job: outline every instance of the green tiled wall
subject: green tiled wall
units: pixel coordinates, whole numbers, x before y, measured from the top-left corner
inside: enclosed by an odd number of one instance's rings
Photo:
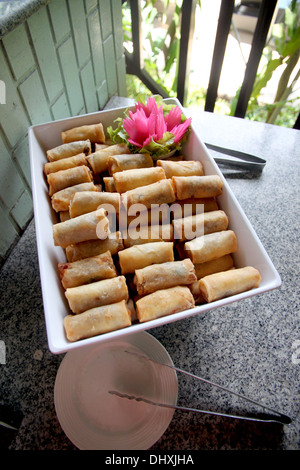
[[[126,96],[125,60],[122,42],[122,0],[53,0],[42,7],[24,22],[20,24],[2,38],[0,48],[0,79],[5,87],[5,103],[0,104],[0,262],[4,261],[13,245],[17,241],[33,214],[27,134],[30,125],[96,111],[102,109],[112,95]]]

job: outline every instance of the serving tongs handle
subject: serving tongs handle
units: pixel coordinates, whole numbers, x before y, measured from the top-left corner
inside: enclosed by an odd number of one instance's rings
[[[251,421],[260,422],[276,422],[282,424],[290,424],[291,422],[290,418],[284,415],[276,416],[265,415],[265,416],[260,418],[257,416],[243,416],[212,411],[195,408],[186,407],[177,405],[173,405],[152,401],[143,397],[139,397],[132,395],[119,392],[115,390],[110,390],[109,393],[125,399],[134,400],[138,402],[143,402],[148,404],[165,408],[177,410],[181,411],[194,412],[205,414],[218,416]]]
[[[292,421],[290,417],[279,412],[250,398],[201,377],[172,365],[167,364],[160,362],[138,353],[126,351],[127,353],[136,355],[159,365],[170,368],[178,372],[189,376],[234,395],[266,410],[267,410],[275,415],[264,415],[263,417],[253,416],[240,416],[207,410],[203,410],[186,407],[155,402],[142,397],[137,397],[133,395],[126,394],[113,390],[109,391],[109,393],[116,395],[122,398],[132,399],[154,405],[169,408],[186,411],[190,411],[220,416],[254,421],[267,422],[276,422],[287,425],[292,423]]]
[[[248,170],[256,172],[261,172],[266,164],[266,161],[263,159],[250,154],[235,150],[223,147],[208,143],[205,144],[207,148],[216,152],[229,156],[231,158],[225,158],[214,156],[215,162],[219,165],[224,165],[232,168]]]

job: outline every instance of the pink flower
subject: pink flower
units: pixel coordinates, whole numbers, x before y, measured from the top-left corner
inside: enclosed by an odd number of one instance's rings
[[[148,138],[149,134],[149,121],[145,113],[142,109],[138,109],[135,113],[129,112],[129,118],[124,120],[124,128],[127,133],[130,137],[129,142],[139,147],[143,147],[144,141]]]
[[[156,112],[158,108],[154,97],[149,97],[147,100],[146,105],[143,104],[139,102],[135,104],[135,106],[136,110],[141,109],[143,109],[147,117],[153,112]]]
[[[181,122],[181,112],[180,108],[176,106],[177,107],[172,108],[169,113],[165,118],[165,119],[167,126],[167,130],[172,133],[172,129],[176,126],[178,126]]]
[[[191,118],[187,119],[183,122],[183,123],[176,126],[170,131],[173,135],[174,133],[174,142],[175,144],[179,142],[181,140],[188,129],[188,128],[191,123]]]
[[[165,133],[170,133],[174,135],[174,144],[177,144],[182,138],[188,129],[192,119],[188,119],[181,123],[181,109],[177,106],[173,107],[165,117],[162,106],[158,107],[154,97],[149,97],[146,104],[138,103],[135,106],[135,112],[129,111],[128,116],[123,122],[124,128],[129,137],[128,142],[140,148],[146,147],[152,142],[160,142],[164,137]]]

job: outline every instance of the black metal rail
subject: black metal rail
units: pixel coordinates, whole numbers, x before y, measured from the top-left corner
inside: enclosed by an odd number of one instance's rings
[[[249,58],[246,66],[244,78],[238,98],[235,113],[236,117],[244,118],[252,91],[260,60],[277,4],[279,0],[262,0],[254,33]],[[226,47],[234,10],[234,0],[222,0],[220,10],[210,74],[205,103],[205,111],[213,112],[217,98],[219,84]],[[181,31],[180,50],[177,83],[177,98],[184,105],[187,97],[190,66],[191,51],[195,26],[195,20],[196,0],[183,0],[181,15]],[[167,99],[168,94],[151,76],[144,68],[142,50],[142,36],[141,5],[140,0],[130,0],[132,31],[133,53],[125,52],[127,73],[135,75],[143,82],[152,93],[157,93]],[[299,129],[299,115],[293,128]]]

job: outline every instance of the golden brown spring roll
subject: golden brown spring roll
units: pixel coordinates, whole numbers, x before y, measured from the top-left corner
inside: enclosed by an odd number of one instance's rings
[[[191,284],[197,280],[193,263],[188,259],[151,265],[135,271],[134,282],[137,291],[139,295],[145,295],[153,292],[157,290],[164,289],[181,285],[187,285]]]
[[[180,200],[191,198],[216,197],[222,194],[223,184],[221,178],[217,175],[208,175],[206,176],[176,176],[172,177],[176,198]]]
[[[70,263],[58,263],[58,270],[62,285],[66,289],[72,287],[76,287],[80,285],[87,284],[104,279],[112,278],[117,276],[117,273],[110,250],[97,256],[88,258]]]
[[[59,212],[59,221],[62,222],[66,220],[69,220],[70,218],[70,216],[69,211],[65,210],[67,211],[63,211]]]
[[[126,154],[130,153],[130,151],[126,144],[115,144],[103,149],[97,151],[93,153],[88,156],[88,162],[92,169],[95,174],[99,174],[108,171],[108,158],[113,155]]]
[[[169,288],[159,290],[143,297],[136,301],[136,311],[139,322],[146,322],[158,318],[193,308],[195,305],[193,296],[189,288],[185,286],[176,286]]]
[[[120,266],[122,274],[134,273],[135,269],[140,269],[147,266],[152,264],[161,263],[169,261],[174,261],[173,242],[166,242],[153,242],[139,245],[135,245],[118,252]]]
[[[220,210],[215,211],[205,212],[204,213],[182,218],[183,219],[175,219],[172,223],[174,227],[174,239],[181,241],[191,240],[194,238],[210,233],[222,231],[227,230],[228,226],[228,218],[224,211]]]
[[[135,306],[135,304],[132,298],[129,298],[127,302],[127,307],[130,312],[131,318],[131,323],[135,322],[137,319],[136,311]]]
[[[203,263],[215,259],[219,258],[224,255],[234,253],[237,249],[237,239],[235,233],[231,230],[226,230],[224,231],[207,234],[184,243],[184,250],[187,256],[192,260],[194,264]]]
[[[207,302],[211,302],[230,296],[244,292],[256,287],[258,287],[261,281],[261,277],[258,270],[251,266],[245,266],[247,267],[230,270],[209,275],[202,278],[199,282],[199,286],[204,298]]]
[[[216,198],[190,198],[188,199],[180,200],[176,200],[171,206],[173,217],[173,219],[181,218],[186,217],[200,213],[218,210],[219,208]]]
[[[123,230],[132,229],[136,227],[141,227],[147,225],[158,225],[165,224],[169,225],[172,219],[171,218],[170,208],[168,204],[164,204],[160,205],[154,205],[149,209],[145,209],[139,206],[131,206],[127,212],[126,209],[122,204],[121,207],[120,213],[118,216],[120,228],[121,232]]]
[[[105,143],[105,136],[102,123],[97,124],[85,125],[77,127],[61,132],[61,136],[63,144],[72,142],[80,140],[89,140],[93,143]]]
[[[103,177],[103,182],[105,187],[105,191],[108,192],[113,193],[111,192],[116,192],[115,184],[114,180],[112,176],[110,178],[110,176],[108,177]]]
[[[67,339],[72,342],[106,333],[124,328],[131,325],[131,315],[130,311],[127,307],[126,302],[123,300],[112,304],[98,307],[90,309],[89,310],[78,315],[67,315],[64,319],[64,326]]]
[[[56,212],[60,212],[69,211],[69,206],[71,201],[73,197],[76,192],[87,191],[97,191],[97,187],[92,181],[87,183],[82,183],[77,185],[71,186],[57,192],[52,196],[51,201],[52,207]]]
[[[122,232],[124,241],[124,248],[127,248],[136,245],[153,242],[164,241],[173,241],[173,228],[172,224],[165,224],[161,225],[150,225],[148,226],[144,225],[140,227],[132,228],[127,230],[127,232]]]
[[[64,248],[72,244],[89,240],[106,239],[110,232],[109,222],[104,209],[99,209],[99,210],[70,219],[53,225],[53,237],[55,246],[60,246]]]
[[[164,179],[146,186],[144,186],[126,192],[121,195],[121,201],[124,206],[128,208],[135,204],[140,204],[144,205],[145,209],[150,209],[153,204],[157,205],[167,204],[171,203],[175,201],[175,195],[173,187],[170,179]]]
[[[207,275],[222,271],[225,271],[234,267],[234,262],[233,258],[231,254],[228,254],[213,260],[198,264],[195,264],[195,271],[197,278],[198,279],[199,279]]]
[[[174,176],[204,176],[204,171],[202,163],[199,161],[184,161],[186,160],[178,161],[158,160],[157,165],[162,167],[164,170],[167,178],[171,178]]]
[[[166,178],[164,170],[160,167],[153,167],[149,168],[145,168],[131,169],[120,172],[115,173],[113,176],[117,192],[121,193],[154,183],[158,181],[162,180]]]
[[[117,232],[109,234],[107,238],[103,240],[90,240],[70,245],[66,249],[66,256],[68,262],[72,262],[101,254],[107,251],[110,251],[112,255],[116,255],[118,252],[124,248],[122,236],[121,232],[117,231]]]
[[[130,215],[126,214],[123,216],[126,217],[126,222],[125,227],[130,226],[131,223],[135,226],[151,225],[151,210],[145,210],[143,211],[138,212],[134,215]],[[159,217],[158,222],[161,223],[161,217]]]
[[[87,156],[91,151],[91,142],[88,140],[81,140],[79,141],[73,142],[60,145],[54,148],[47,150],[46,154],[48,159],[50,163],[51,162],[70,157],[83,153]]]
[[[92,175],[90,169],[84,165],[64,170],[60,170],[54,173],[50,173],[47,177],[47,181],[49,186],[49,195],[51,196],[57,192],[62,190],[68,187],[84,183],[92,182],[93,180]]]
[[[188,286],[192,294],[194,299],[195,305],[201,305],[205,303],[207,303],[206,302],[201,291],[199,287],[199,280],[197,280]]]
[[[71,168],[82,165],[87,165],[86,154],[82,153],[80,154],[55,161],[46,163],[44,166],[44,173],[47,175],[61,170],[65,170]]]
[[[99,208],[104,208],[108,212],[115,212],[116,214],[119,212],[120,204],[120,195],[117,193],[95,192],[88,191],[86,192],[79,192],[75,193],[70,203],[69,211],[71,218],[73,218],[86,213],[95,211]]]
[[[106,140],[104,144],[98,143],[96,142],[94,145],[95,152],[96,151],[101,150],[106,148],[110,145],[111,145],[110,141],[108,141]]]
[[[109,174],[112,175],[117,172],[128,170],[130,169],[147,168],[153,167],[153,160],[150,155],[151,154],[145,153],[139,154],[123,154],[111,156],[109,157],[107,162]]]
[[[118,276],[110,279],[106,279],[83,285],[66,289],[65,294],[71,310],[74,314],[80,314],[92,308],[115,303],[125,299],[126,303],[129,297],[128,293],[128,289],[125,276]]]

